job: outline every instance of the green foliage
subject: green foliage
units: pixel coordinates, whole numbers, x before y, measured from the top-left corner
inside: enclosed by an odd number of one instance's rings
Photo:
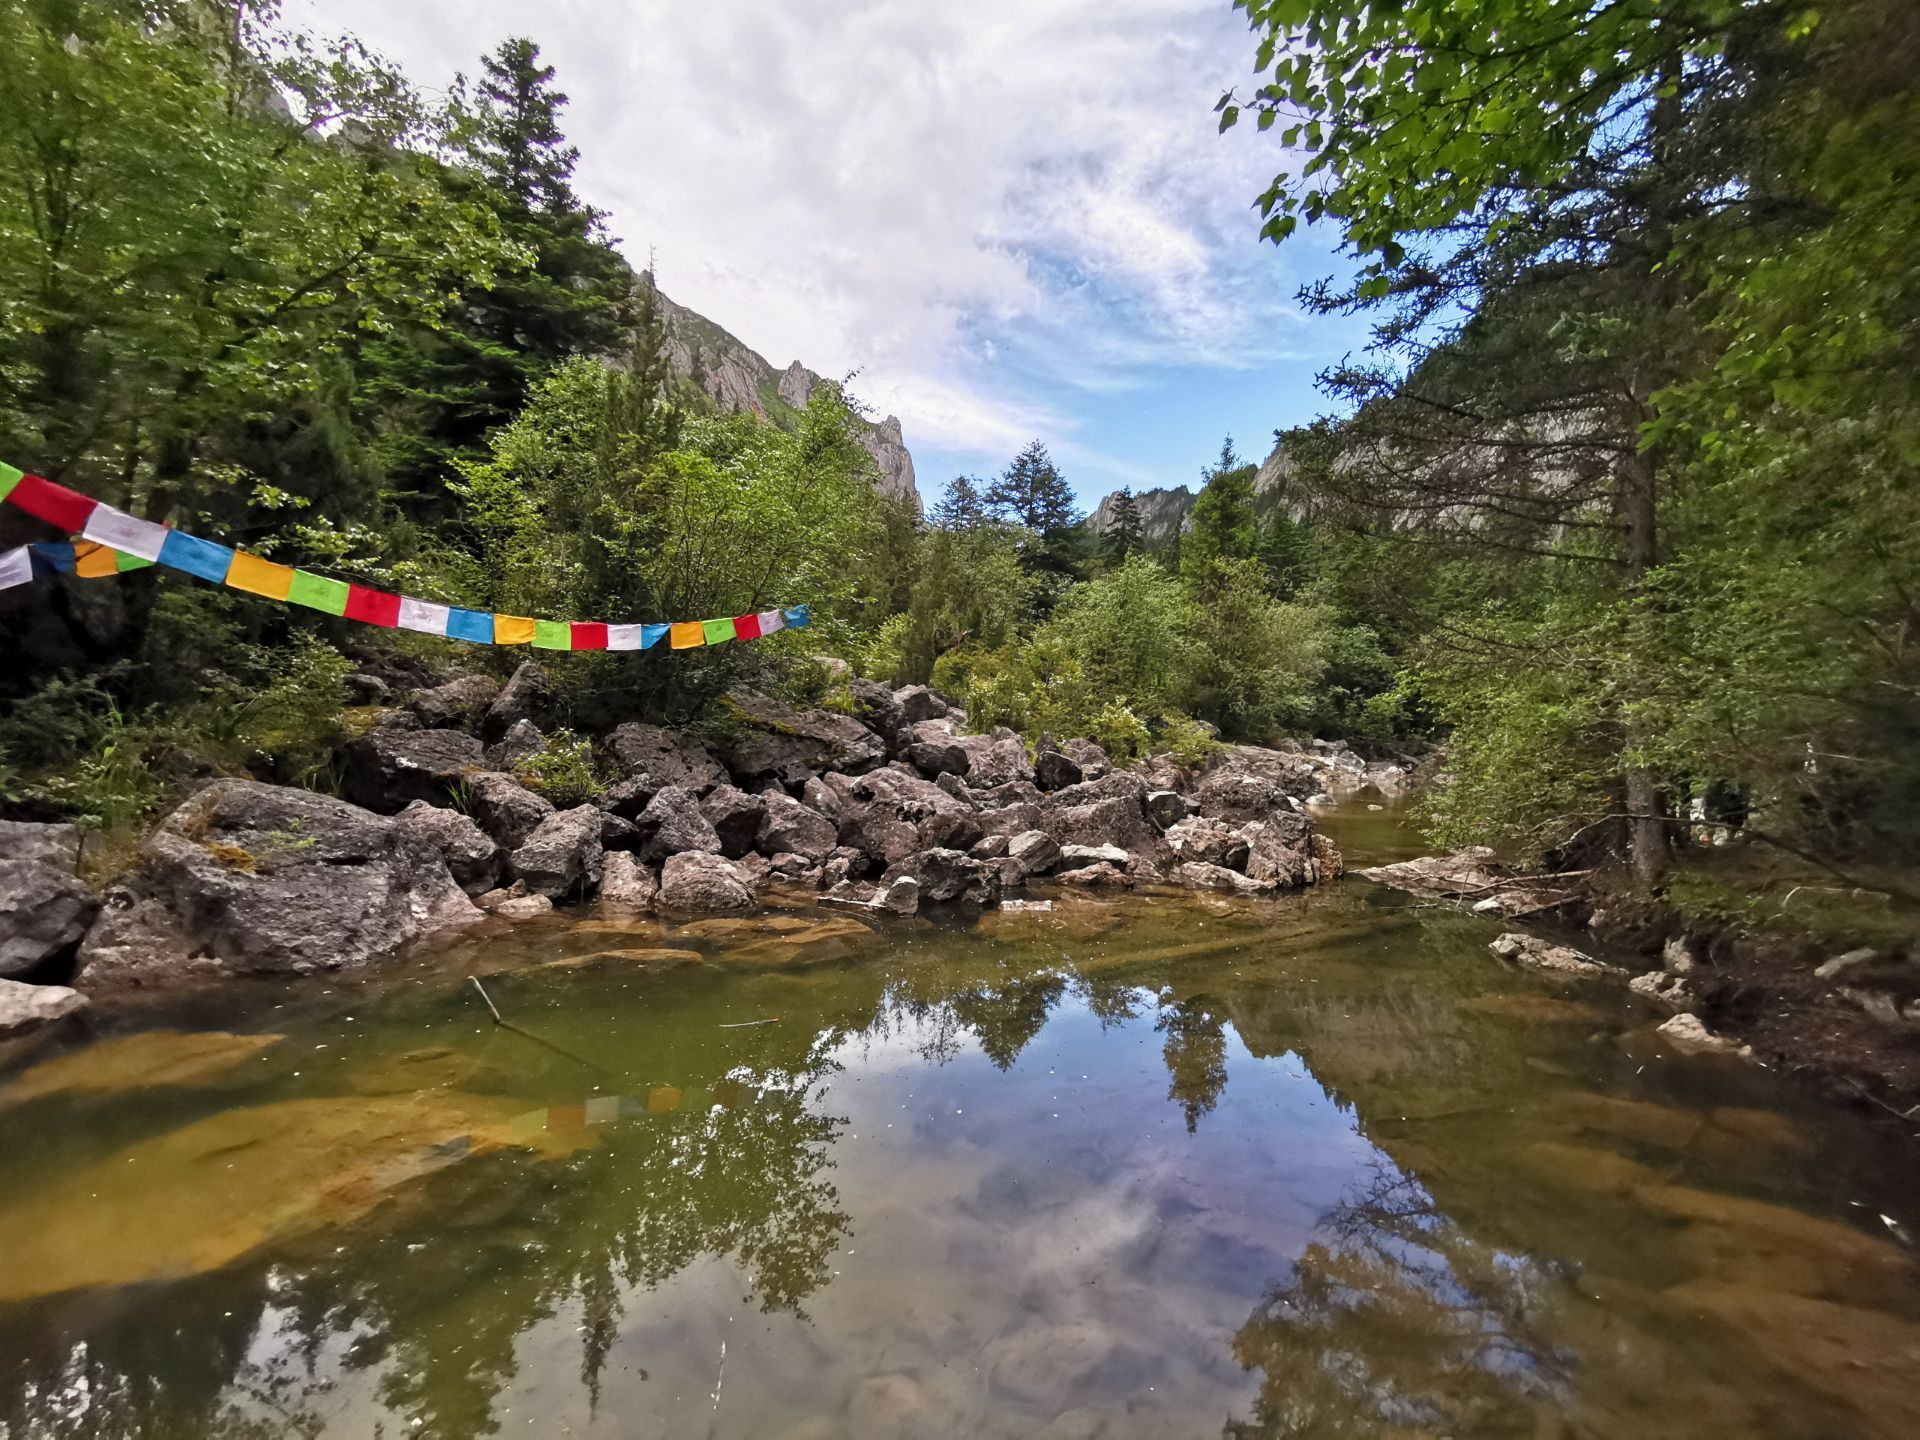
[[[1228,437],[1216,462],[1203,472],[1204,486],[1197,499],[1180,550],[1180,572],[1197,594],[1209,597],[1223,584],[1227,570],[1233,562],[1253,558],[1259,545],[1259,533],[1254,514],[1254,481],[1258,466],[1241,463]]]
[[[561,810],[592,802],[605,788],[595,771],[593,746],[590,741],[562,728],[547,736],[542,751],[514,761],[513,773],[524,785],[542,795]]]
[[[1265,587],[1265,575],[1256,562],[1244,560],[1220,564],[1214,571],[1209,602],[1196,606],[1191,634],[1191,667],[1183,695],[1185,708],[1213,720],[1231,735],[1258,740],[1270,740],[1309,721],[1315,699],[1314,687],[1324,668],[1325,633],[1331,628],[1331,615],[1315,608],[1274,600]]]
[[[1146,557],[1135,556],[1111,573],[1071,589],[1037,638],[1038,645],[1072,659],[1100,693],[1148,714],[1158,714],[1184,696],[1189,655],[1187,640],[1198,618],[1179,582]]]
[[[1078,570],[1082,540],[1071,488],[1051,459],[1044,444],[1036,438],[1018,454],[1002,474],[986,487],[983,498],[988,507],[1025,532],[1021,545],[1022,564],[1031,572],[1048,572],[1065,577]]]

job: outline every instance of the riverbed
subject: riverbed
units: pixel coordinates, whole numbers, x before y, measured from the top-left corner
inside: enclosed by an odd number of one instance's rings
[[[1920,1433],[1919,1161],[1905,1136],[1736,1059],[1673,1055],[1619,988],[1512,973],[1486,951],[1496,925],[1351,879],[1274,902],[1096,892],[949,920],[874,923],[795,901],[763,916],[675,925],[581,914],[472,939],[365,982],[240,987],[110,1009],[90,1043],[38,1054],[0,1086],[0,1437],[745,1436],[1909,1436]],[[1352,864],[1414,852],[1398,817],[1357,806],[1331,823]],[[494,1025],[471,974],[510,1024]]]

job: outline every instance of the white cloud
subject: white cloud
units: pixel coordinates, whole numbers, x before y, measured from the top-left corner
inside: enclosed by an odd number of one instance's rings
[[[318,29],[349,30],[399,60],[421,84],[440,86],[508,34],[531,33],[572,98],[565,124],[582,153],[577,188],[612,214],[611,226],[636,260],[653,250],[666,291],[728,327],[780,366],[796,357],[829,376],[859,369],[858,392],[902,417],[910,441],[999,452],[1040,430],[1071,430],[1071,416],[1027,397],[1063,387],[1124,388],[1158,365],[1254,365],[1297,343],[1301,320],[1248,205],[1282,157],[1250,132],[1216,136],[1212,100],[1246,73],[1252,48],[1241,18],[1219,0],[977,0],[961,5],[891,0],[660,0],[638,5],[591,0],[304,0]]]

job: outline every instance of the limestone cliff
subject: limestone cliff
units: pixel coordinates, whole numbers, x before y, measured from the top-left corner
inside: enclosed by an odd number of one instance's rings
[[[1159,547],[1186,530],[1198,492],[1184,485],[1133,492],[1140,513],[1144,539],[1149,546]],[[1292,461],[1277,438],[1273,449],[1259,467],[1254,482],[1256,513],[1262,517],[1282,509],[1299,522],[1309,518],[1307,501],[1295,493],[1291,483]],[[1088,518],[1087,526],[1095,535],[1102,534],[1112,523],[1114,493],[1104,497]]]
[[[675,372],[724,411],[749,411],[783,428],[791,427],[821,378],[796,360],[782,372],[718,324],[662,294],[658,298],[668,328],[667,359]],[[914,467],[897,418],[892,416],[868,424],[860,439],[880,468],[882,493],[920,506]]]

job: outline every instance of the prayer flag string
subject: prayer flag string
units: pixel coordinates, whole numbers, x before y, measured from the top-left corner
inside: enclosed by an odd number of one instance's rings
[[[743,615],[675,623],[615,623],[549,620],[477,611],[377,590],[278,563],[133,516],[70,489],[0,462],[0,499],[61,530],[71,541],[25,544],[0,553],[0,591],[61,572],[96,579],[155,564],[259,596],[386,628],[401,628],[476,644],[525,645],[548,650],[648,650],[664,639],[673,650],[752,640],[811,623],[808,604]]]

